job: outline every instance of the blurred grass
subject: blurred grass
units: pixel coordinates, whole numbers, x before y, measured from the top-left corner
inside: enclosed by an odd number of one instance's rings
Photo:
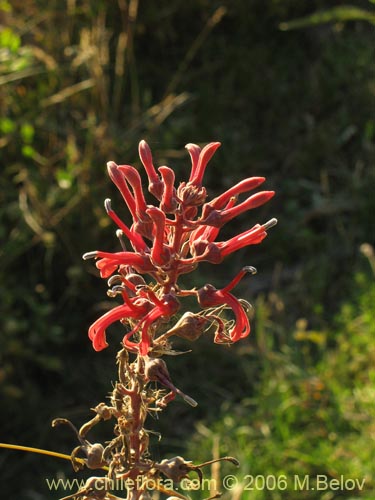
[[[235,474],[238,478],[238,486],[232,491],[224,491],[223,499],[283,499],[313,499],[317,498],[316,475],[326,475],[328,479],[347,478],[365,480],[363,490],[346,491],[323,491],[319,497],[325,500],[335,498],[373,498],[375,490],[375,472],[373,459],[375,452],[374,427],[375,408],[374,403],[375,352],[372,340],[375,334],[375,324],[373,320],[373,308],[375,297],[374,275],[361,273],[354,276],[350,300],[344,304],[326,330],[301,334],[301,319],[290,336],[295,340],[279,349],[269,346],[264,348],[263,337],[268,339],[279,326],[270,321],[258,324],[256,335],[256,353],[242,353],[241,363],[256,363],[255,358],[261,355],[262,363],[253,394],[243,399],[240,404],[225,401],[210,427],[200,422],[190,447],[191,455],[202,461],[211,456],[214,443],[219,443],[221,455],[234,453],[241,463],[239,471],[223,464],[218,478],[219,484],[226,474]],[[279,489],[270,482],[270,489],[260,487],[250,492],[250,476],[286,478],[287,489],[282,482]],[[310,491],[299,491],[293,478],[298,475],[301,485],[306,474],[310,476]],[[261,308],[268,308],[265,304],[257,304]]]
[[[284,32],[278,27],[332,9],[332,3],[324,0],[306,3],[287,0],[264,2],[259,0],[154,2],[89,0],[60,2],[5,0],[0,3],[3,26],[0,35],[0,153],[2,168],[0,179],[0,389],[3,411],[0,417],[1,440],[69,452],[74,445],[69,435],[50,430],[49,421],[58,414],[83,423],[91,407],[106,396],[113,374],[111,362],[115,346],[99,356],[92,351],[86,337],[87,325],[105,309],[105,285],[80,258],[86,250],[115,248],[114,229],[103,212],[102,200],[110,195],[122,216],[127,216],[104,171],[107,159],[139,165],[135,150],[141,137],[150,141],[157,162],[175,167],[178,181],[185,178],[188,164],[184,143],[218,140],[224,143],[207,171],[206,184],[212,197],[247,175],[267,175],[267,188],[278,191],[273,202],[224,229],[228,236],[276,215],[280,223],[261,247],[246,249],[219,269],[206,264],[193,279],[221,285],[242,265],[255,264],[260,273],[242,286],[241,295],[255,304],[253,336],[233,350],[211,345],[210,339],[194,345],[196,354],[170,361],[170,370],[176,383],[201,402],[196,412],[177,402],[155,426],[166,438],[152,444],[156,459],[167,453],[183,453],[199,419],[201,431],[213,425],[202,444],[196,444],[189,459],[209,458],[214,437],[223,434],[222,452],[242,455],[242,474],[265,468],[270,471],[321,470],[344,474],[352,465],[359,474],[372,474],[373,430],[368,420],[374,409],[370,388],[373,285],[359,248],[365,241],[374,245],[375,171],[373,163],[375,130],[372,28],[367,22],[330,18],[330,23]],[[27,499],[51,498],[42,479],[49,474],[70,474],[69,466],[37,457],[1,452],[0,457],[6,495]],[[368,1],[357,7],[370,11]]]

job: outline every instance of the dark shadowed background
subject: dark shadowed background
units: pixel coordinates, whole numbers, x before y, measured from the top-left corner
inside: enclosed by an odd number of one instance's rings
[[[177,180],[184,180],[190,167],[185,143],[223,142],[207,169],[205,183],[212,197],[243,178],[258,174],[267,177],[266,189],[275,189],[276,197],[264,207],[244,215],[223,230],[228,237],[274,216],[280,221],[261,245],[247,248],[218,267],[206,264],[187,283],[224,285],[244,264],[258,267],[258,276],[244,279],[237,293],[254,305],[251,336],[235,347],[216,346],[210,337],[193,344],[194,353],[168,362],[175,383],[200,403],[196,410],[177,400],[150,428],[163,433],[163,440],[152,439],[151,452],[155,460],[179,454],[197,463],[218,454],[237,456],[241,462],[240,470],[224,466],[215,475],[236,474],[238,488],[224,492],[223,500],[317,499],[317,491],[295,491],[291,486],[250,491],[248,474],[276,477],[310,474],[365,479],[363,490],[322,492],[321,499],[375,498],[375,444],[374,251],[375,178],[373,140],[375,135],[373,58],[375,6],[373,1],[344,2],[324,0],[305,2],[294,0],[162,0],[158,1],[52,0],[0,1],[3,28],[0,32],[0,148],[2,173],[0,179],[0,398],[0,441],[44,448],[69,453],[77,443],[67,428],[51,429],[51,420],[60,415],[80,425],[90,417],[90,408],[106,398],[115,375],[116,328],[110,334],[113,346],[101,353],[94,352],[87,337],[88,325],[109,307],[105,282],[99,279],[92,262],[82,262],[81,255],[88,250],[117,250],[114,226],[104,212],[103,200],[110,196],[119,213],[127,218],[120,196],[107,178],[105,165],[108,160],[140,166],[136,146],[143,137],[151,144],[156,164],[174,167]],[[4,498],[26,500],[58,499],[73,491],[50,491],[46,479],[75,477],[69,462],[18,451],[0,450],[1,490]],[[109,428],[104,425],[91,438],[107,440]],[[199,499],[210,496],[206,492],[192,497]]]

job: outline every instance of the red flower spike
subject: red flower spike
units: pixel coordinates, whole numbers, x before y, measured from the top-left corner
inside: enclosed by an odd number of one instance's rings
[[[192,173],[189,180],[193,185],[201,186],[203,178],[204,173],[207,165],[210,160],[215,152],[221,144],[220,142],[214,142],[210,143],[203,148],[200,153],[198,163],[196,167]]]
[[[161,174],[163,181],[164,187],[161,202],[160,208],[166,213],[174,213],[178,206],[178,202],[176,198],[176,191],[174,186],[175,176],[174,171],[170,168],[166,166],[162,166],[157,169]]]
[[[139,143],[139,154],[149,179],[149,190],[160,202],[159,207],[146,205],[141,178],[135,167],[108,162],[107,166],[110,177],[119,190],[133,217],[132,227],[128,227],[111,208],[110,200],[106,200],[105,205],[108,214],[118,227],[117,234],[123,251],[114,253],[97,251],[85,254],[84,258],[99,258],[96,263],[102,277],[107,278],[117,271],[117,275],[108,280],[109,296],[122,296],[124,304],[116,307],[97,320],[90,328],[89,336],[96,351],[107,347],[106,328],[118,320],[132,328],[123,338],[124,347],[133,353],[147,358],[150,349],[165,348],[164,344],[158,344],[158,339],[164,339],[161,331],[180,306],[177,297],[196,295],[202,308],[214,307],[213,311],[202,311],[206,322],[211,317],[217,324],[214,342],[235,342],[249,334],[250,326],[244,304],[229,292],[247,272],[254,272],[254,268],[245,268],[221,291],[208,284],[200,290],[182,290],[178,285],[178,276],[192,271],[203,261],[218,264],[228,255],[247,245],[260,243],[267,236],[267,230],[277,223],[275,218],[263,225],[257,224],[250,229],[226,241],[216,242],[220,228],[226,223],[247,210],[260,206],[275,194],[271,191],[265,191],[254,194],[237,205],[237,196],[256,188],[266,180],[262,177],[253,177],[243,180],[206,204],[207,192],[202,182],[206,166],[221,143],[215,141],[202,148],[194,144],[186,144],[191,160],[191,172],[188,182],[181,182],[176,189],[174,171],[165,165],[155,169],[150,148],[144,140]],[[234,320],[228,321],[220,317],[222,310],[232,308]],[[127,244],[122,240],[123,235],[129,239],[134,252],[127,251]],[[153,281],[148,285],[141,274],[149,274]],[[196,215],[202,206],[201,217]],[[175,214],[168,218],[166,214]]]
[[[107,162],[107,169],[110,177],[119,190],[131,213],[134,219],[136,213],[136,204],[134,199],[130,191],[125,178],[119,169],[117,164],[113,161]]]
[[[124,175],[126,179],[132,187],[135,201],[136,205],[136,214],[139,219],[142,220],[144,219],[144,215],[147,207],[144,196],[142,188],[142,183],[141,178],[138,171],[134,167],[127,165],[119,165],[119,169]]]
[[[220,195],[209,202],[208,205],[215,209],[219,209],[223,208],[230,198],[249,191],[255,189],[265,181],[265,177],[251,177],[253,178],[248,178],[238,183]]]
[[[149,184],[148,188],[149,192],[155,196],[159,200],[161,199],[163,191],[163,183],[159,177],[157,173],[153,164],[152,154],[149,146],[144,139],[139,144],[139,155],[143,165],[145,169],[149,180]]]

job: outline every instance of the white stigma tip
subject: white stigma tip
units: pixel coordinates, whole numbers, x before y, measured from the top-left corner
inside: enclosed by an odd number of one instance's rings
[[[275,226],[278,222],[279,221],[275,218],[273,218],[267,222],[264,225],[263,223],[263,227],[266,231],[267,230]]]
[[[105,210],[108,212],[112,210],[111,205],[111,199],[107,198],[106,200],[105,198],[104,204]]]
[[[91,258],[96,258],[97,256],[97,251],[90,251],[92,252],[86,252],[85,255],[84,253],[82,257],[84,260],[93,259]]]
[[[198,404],[194,399],[189,396],[185,394],[184,393],[183,398],[185,401],[186,402],[193,407],[199,406],[198,405]]]
[[[244,271],[253,275],[255,275],[257,273],[257,269],[255,267],[251,266],[246,266],[243,268],[243,272]]]

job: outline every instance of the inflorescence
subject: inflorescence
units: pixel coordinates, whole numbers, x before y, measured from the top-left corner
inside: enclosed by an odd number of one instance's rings
[[[139,155],[148,177],[148,191],[157,201],[152,205],[147,203],[139,171],[131,165],[118,165],[111,160],[107,165],[109,176],[117,187],[132,217],[130,228],[114,211],[110,199],[105,200],[105,211],[118,227],[116,233],[122,250],[113,253],[99,250],[84,254],[83,259],[95,258],[101,277],[108,280],[108,296],[120,298],[121,302],[94,322],[89,329],[89,337],[95,350],[100,351],[107,347],[107,328],[118,321],[125,328],[121,348],[117,356],[118,378],[108,404],[101,403],[93,409],[95,416],[78,430],[67,419],[55,419],[52,425],[67,424],[73,428],[79,441],[71,456],[73,466],[77,471],[84,463],[89,469],[107,469],[107,476],[99,478],[102,489],[93,487],[95,477],[90,479],[84,489],[67,498],[107,500],[117,498],[110,491],[111,480],[157,479],[161,476],[177,484],[193,470],[202,478],[201,467],[208,464],[194,465],[180,456],[156,462],[149,457],[149,433],[144,426],[147,415],[160,412],[178,395],[193,407],[198,404],[174,385],[163,356],[177,354],[172,345],[173,336],[194,342],[204,333],[212,335],[215,343],[232,344],[250,334],[248,311],[250,307],[248,302],[233,295],[232,290],[246,274],[257,273],[253,266],[245,266],[224,288],[218,289],[209,283],[200,288],[184,289],[179,283],[179,276],[194,271],[201,262],[219,264],[229,255],[246,246],[260,243],[267,235],[268,230],[277,223],[276,219],[259,224],[225,241],[220,241],[219,234],[222,227],[236,217],[267,202],[274,195],[274,191],[259,191],[238,203],[238,196],[258,188],[266,179],[262,177],[250,177],[238,183],[211,201],[207,201],[207,192],[202,183],[206,166],[220,145],[217,141],[202,148],[194,144],[186,144],[192,164],[189,180],[176,187],[174,170],[166,166],[155,168],[150,148],[144,140],[139,143]],[[86,435],[98,422],[114,419],[114,438],[106,445],[88,442]],[[146,500],[152,498],[146,486],[127,489],[127,500]],[[195,297],[198,310],[177,314],[185,297]],[[237,461],[231,456],[219,460]],[[227,311],[231,311],[231,321],[226,318]],[[167,494],[177,495],[172,491],[163,490]]]

